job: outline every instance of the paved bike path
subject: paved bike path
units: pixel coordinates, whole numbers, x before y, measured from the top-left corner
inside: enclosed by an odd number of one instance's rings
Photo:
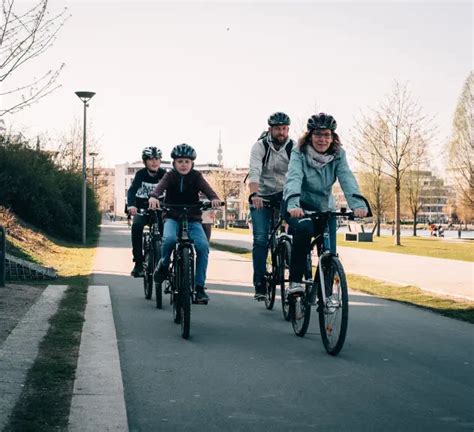
[[[251,262],[233,254],[211,251],[208,284],[211,301],[208,306],[194,306],[192,310],[191,339],[186,341],[180,337],[178,326],[172,322],[170,305],[165,301],[164,310],[157,310],[152,302],[144,299],[141,281],[127,276],[131,268],[130,230],[118,225],[102,228],[101,243],[109,258],[94,278],[93,284],[110,286],[124,388],[129,430],[134,431],[223,431],[287,431],[291,430],[386,431],[412,430],[455,431],[472,430],[474,423],[472,408],[474,380],[473,367],[474,362],[472,326],[411,307],[352,292],[348,336],[344,349],[336,359],[327,355],[322,347],[317,321],[313,316],[307,336],[303,338],[294,337],[289,324],[283,320],[278,301],[273,312],[252,300],[252,290],[247,282],[251,276]]]
[[[401,254],[387,252],[373,251],[348,247],[338,247],[338,251],[347,273],[357,274],[397,284],[410,285],[435,293],[474,300],[474,263],[461,261]],[[232,245],[244,248],[251,249],[252,242],[251,235],[241,234],[219,231],[214,231],[212,241],[219,243]]]

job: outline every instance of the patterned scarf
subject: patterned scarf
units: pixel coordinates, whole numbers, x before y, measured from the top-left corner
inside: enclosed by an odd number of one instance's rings
[[[321,154],[316,151],[311,145],[308,145],[306,155],[307,163],[311,166],[317,169],[321,168],[332,161],[334,158],[334,154]]]

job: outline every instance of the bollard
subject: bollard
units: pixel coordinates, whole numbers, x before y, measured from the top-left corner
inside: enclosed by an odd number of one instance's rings
[[[0,225],[0,287],[4,287],[5,285],[5,267],[6,247],[6,233],[4,227]]]

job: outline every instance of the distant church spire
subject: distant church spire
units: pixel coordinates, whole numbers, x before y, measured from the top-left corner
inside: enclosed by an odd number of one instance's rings
[[[223,152],[221,142],[221,131],[219,131],[219,144],[217,152],[218,156],[217,155],[218,165],[222,167],[223,163]]]

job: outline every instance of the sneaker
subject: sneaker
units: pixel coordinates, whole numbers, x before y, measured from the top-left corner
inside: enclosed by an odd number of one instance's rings
[[[256,300],[260,300],[265,299],[266,295],[266,289],[265,284],[266,283],[263,282],[255,284],[255,293],[254,297]]]
[[[290,285],[288,291],[289,294],[303,293],[305,289],[304,284],[303,284],[299,282],[290,282]]]
[[[131,276],[135,278],[143,277],[144,275],[143,267],[143,263],[139,262],[136,262],[132,271],[131,272]]]
[[[154,279],[157,284],[160,284],[167,278],[168,274],[168,267],[162,264],[162,263],[161,259],[154,273]]]
[[[200,286],[196,286],[196,301],[201,302],[208,302],[209,300],[209,298],[205,291],[205,288]]]

